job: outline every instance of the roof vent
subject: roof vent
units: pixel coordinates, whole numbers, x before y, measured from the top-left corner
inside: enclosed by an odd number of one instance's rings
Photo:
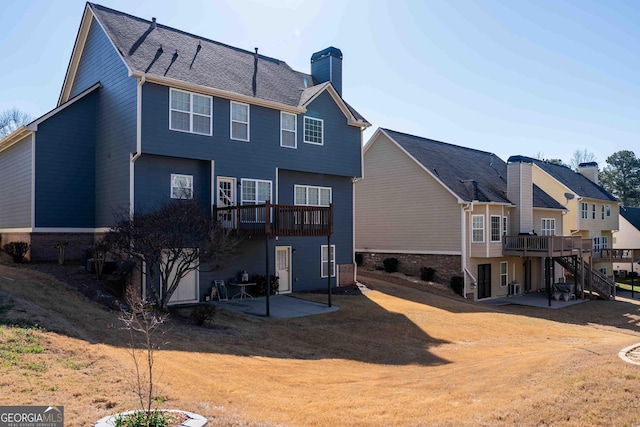
[[[154,16],[152,19],[152,27],[153,29],[157,28],[156,18]]]

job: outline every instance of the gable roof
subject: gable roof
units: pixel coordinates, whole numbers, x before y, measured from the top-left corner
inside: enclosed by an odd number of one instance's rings
[[[524,156],[512,156],[508,160],[516,159],[531,162],[580,197],[584,197],[602,200],[613,201],[617,201],[617,199],[598,184],[596,184],[581,174],[564,165],[560,165]]]
[[[493,153],[468,148],[411,135],[387,129],[380,130],[399,146],[433,176],[437,179],[462,201],[467,202],[476,201],[490,203],[513,204],[507,197],[507,164]],[[533,206],[537,208],[560,209],[565,209],[563,206],[537,186],[533,184]]]
[[[335,91],[331,84],[318,84],[311,75],[292,70],[285,62],[214,41],[163,25],[136,17],[94,3],[88,3],[85,12],[59,102],[63,102],[73,84],[74,75],[86,38],[83,33],[87,31],[91,21],[87,16],[92,14],[108,37],[132,76],[140,77],[166,85],[187,85],[194,90],[198,89],[214,95],[231,98],[250,103],[282,109],[297,113],[306,111],[303,101],[308,99],[308,90],[317,86],[314,92]],[[371,126],[363,117],[345,103],[337,93],[333,95],[351,125],[365,127]]]
[[[640,208],[634,208],[630,207],[620,206],[619,211],[620,215],[624,218],[634,227],[638,230],[640,230]]]

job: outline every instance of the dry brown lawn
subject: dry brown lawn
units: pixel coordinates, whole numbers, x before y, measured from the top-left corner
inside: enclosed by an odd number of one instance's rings
[[[211,425],[256,426],[476,426],[480,425],[557,426],[635,426],[640,424],[640,366],[625,363],[616,355],[620,349],[640,341],[640,305],[632,301],[591,301],[558,310],[511,306],[491,308],[453,297],[369,278],[366,282],[372,290],[362,295],[334,295],[333,302],[342,309],[325,315],[290,319],[253,318],[221,310],[207,328],[198,327],[183,318],[171,320],[165,348],[158,354],[160,394],[165,400],[160,407],[186,409],[209,417]],[[82,296],[74,289],[42,273],[0,265],[0,354],[0,405],[64,405],[67,426],[91,426],[99,417],[136,407],[136,396],[131,389],[132,364],[116,313]],[[6,323],[39,324],[39,329],[12,327]],[[324,301],[326,296],[309,294],[304,297]]]

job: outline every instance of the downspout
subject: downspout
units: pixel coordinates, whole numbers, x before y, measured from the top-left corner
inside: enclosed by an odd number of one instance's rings
[[[462,234],[461,245],[462,260],[463,274],[464,280],[463,281],[463,294],[464,298],[467,298],[466,274],[463,273],[468,273],[467,266],[467,240],[466,213],[472,211],[473,207],[473,202],[467,204],[462,206],[461,215]]]
[[[129,210],[130,218],[133,218],[134,212],[135,197],[134,193],[135,189],[134,183],[135,177],[135,170],[134,166],[136,161],[141,155],[142,148],[141,135],[141,126],[142,118],[141,120],[142,108],[142,87],[146,80],[144,75],[138,80],[137,89],[137,109],[136,132],[136,153],[130,153],[130,185]]]

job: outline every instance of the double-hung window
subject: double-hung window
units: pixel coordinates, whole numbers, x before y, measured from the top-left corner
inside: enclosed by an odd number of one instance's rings
[[[297,115],[284,112],[281,112],[281,137],[280,144],[282,147],[293,148],[297,148]]]
[[[484,242],[484,215],[472,215],[472,242],[476,243],[480,243]]]
[[[271,201],[271,181],[252,179],[241,179],[241,205],[252,205],[263,204],[267,201]],[[264,223],[266,220],[265,209],[261,208],[250,209],[242,209],[241,214],[241,222],[253,222]]]
[[[209,96],[201,95],[174,89],[170,89],[170,109],[169,126],[170,130],[180,131],[205,135],[212,136],[212,98]]]
[[[250,112],[249,105],[231,101],[231,115],[230,119],[231,123],[230,134],[232,140],[249,141],[250,135],[249,129],[250,117]]]
[[[609,217],[611,216],[611,205],[606,205],[606,216]]]
[[[504,216],[506,217],[502,217],[502,232],[504,236],[507,236],[508,234],[508,217]]]
[[[592,219],[596,220],[596,204],[594,204],[596,203],[592,204]]]
[[[584,219],[588,219],[588,203],[584,202],[581,202],[581,218]]]
[[[605,218],[605,205],[601,205],[601,219],[604,220]]]
[[[327,245],[321,245],[321,277],[324,278],[328,277],[330,271],[331,273],[331,277],[335,277],[335,245],[331,245],[330,253]]]
[[[555,219],[553,218],[543,218],[542,221],[541,226],[542,232],[540,233],[544,236],[554,236],[555,234]]]
[[[319,145],[323,145],[323,120],[304,116],[304,142]]]
[[[501,217],[492,215],[490,218],[491,226],[491,242],[497,242],[501,241]]]
[[[171,199],[193,199],[193,176],[191,175],[171,174]]]

